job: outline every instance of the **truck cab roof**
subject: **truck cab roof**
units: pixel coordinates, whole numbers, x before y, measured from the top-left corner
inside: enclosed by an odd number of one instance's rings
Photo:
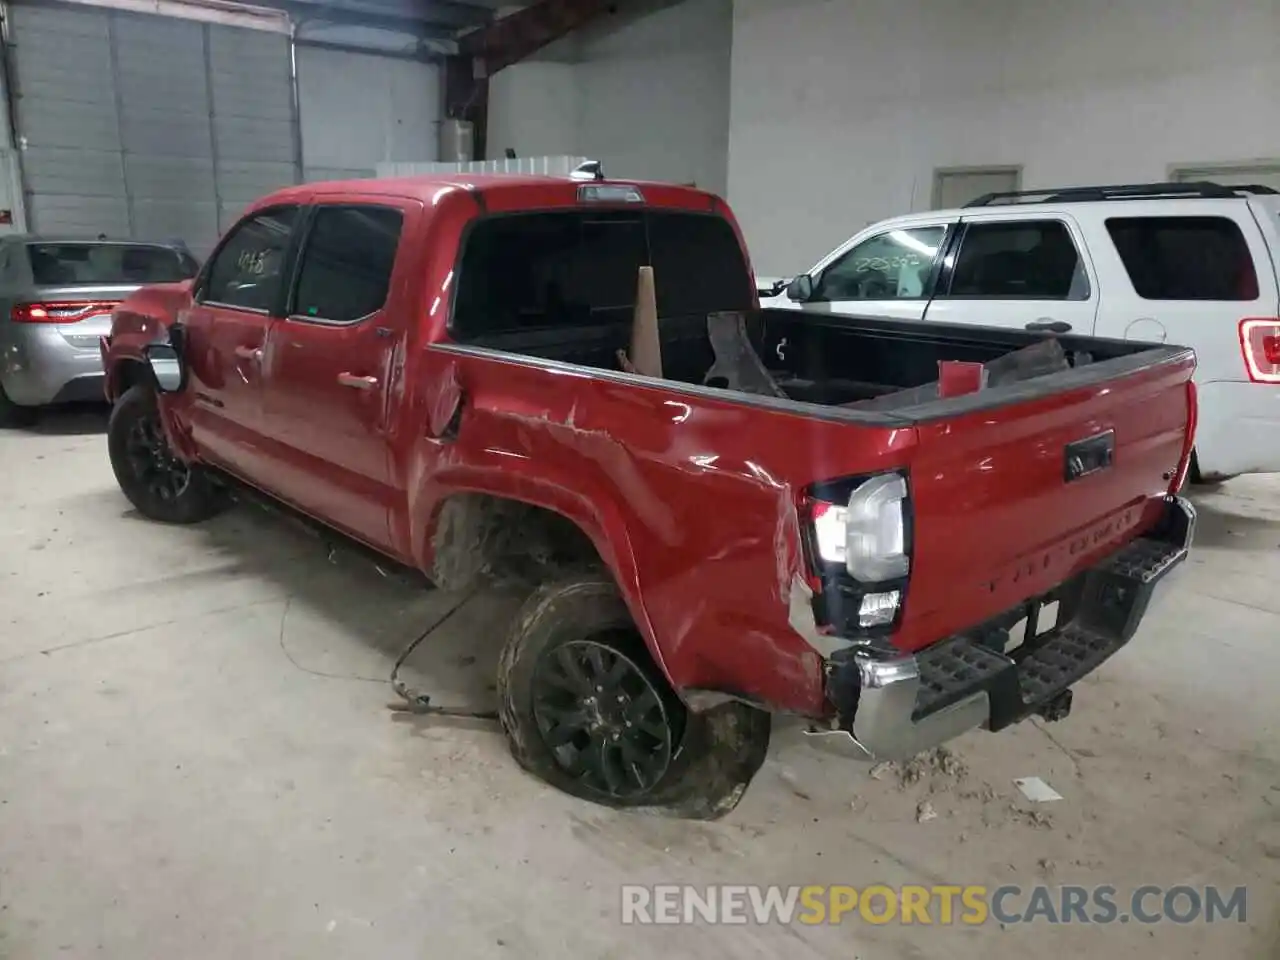
[[[512,201],[533,192],[588,187],[632,187],[639,191],[646,202],[695,209],[706,209],[719,200],[714,194],[694,187],[642,180],[582,180],[568,176],[524,174],[444,173],[402,177],[315,182],[284,188],[263,198],[253,205],[257,208],[284,202],[303,202],[308,199],[346,195],[381,196],[420,200],[427,205],[434,204],[443,191],[458,190],[483,193],[487,199],[505,197]]]

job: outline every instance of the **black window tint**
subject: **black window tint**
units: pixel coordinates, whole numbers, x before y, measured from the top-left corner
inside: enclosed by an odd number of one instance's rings
[[[178,250],[170,247],[143,244],[83,242],[79,243],[32,243],[27,246],[34,283],[39,286],[68,285],[138,284],[174,282],[191,276]]]
[[[730,310],[747,310],[751,306],[752,294],[747,266],[738,240],[727,220],[718,216],[656,211],[648,215],[649,239],[659,317],[687,316]]]
[[[1259,293],[1256,271],[1245,239],[1236,223],[1225,217],[1181,217],[1108,218],[1106,227],[1139,297],[1151,300],[1193,300],[1248,301],[1257,299]]]
[[[317,209],[303,251],[296,295],[291,312],[295,315],[345,323],[357,321],[379,310],[385,303],[400,237],[403,217],[400,210],[378,206],[326,206]]]
[[[659,317],[668,317],[750,307],[752,293],[748,271],[735,235],[724,218],[707,215],[657,211],[576,211],[502,216],[477,222],[468,234],[461,263],[452,324],[456,335],[467,337],[539,327],[584,326],[631,322],[635,304],[638,267],[652,264]]]
[[[298,207],[285,207],[262,212],[245,219],[232,228],[225,243],[215,256],[203,285],[200,300],[250,309],[271,310],[279,294],[290,232],[298,216]]]
[[[949,290],[952,297],[1019,298],[1058,300],[1086,300],[1090,296],[1087,275],[1066,225],[1059,221],[1019,221],[1002,223],[974,223],[966,226]]]
[[[813,301],[915,299],[923,296],[940,246],[947,230],[942,225],[889,231],[862,241],[824,269],[815,286]]]

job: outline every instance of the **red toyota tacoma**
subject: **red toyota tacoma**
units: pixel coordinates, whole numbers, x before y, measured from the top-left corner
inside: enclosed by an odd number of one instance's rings
[[[808,717],[810,730],[864,758],[904,758],[980,726],[995,731],[1031,715],[1065,716],[1072,686],[1131,639],[1158,585],[1187,556],[1196,514],[1178,494],[1188,467],[1195,423],[1194,355],[1184,347],[762,309],[736,221],[722,200],[696,189],[598,179],[464,176],[313,184],[285,189],[257,202],[226,235],[194,281],[144,288],[119,307],[102,349],[111,401],[110,458],[123,493],[149,519],[200,522],[247,490],[424,574],[440,588],[460,591],[513,571],[534,582],[499,663],[500,716],[517,761],[560,788],[590,799],[708,817],[731,810],[764,758],[773,713]]]

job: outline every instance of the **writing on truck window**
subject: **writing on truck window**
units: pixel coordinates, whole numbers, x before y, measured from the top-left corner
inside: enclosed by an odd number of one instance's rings
[[[253,310],[270,310],[282,294],[284,261],[292,230],[297,219],[298,207],[286,207],[251,215],[232,228],[224,244],[211,261],[201,298],[206,301]]]

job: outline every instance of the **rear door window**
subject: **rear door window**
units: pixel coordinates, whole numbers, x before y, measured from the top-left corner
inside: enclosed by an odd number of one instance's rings
[[[193,276],[195,271],[189,257],[174,248],[158,245],[92,242],[30,243],[27,247],[34,283],[38,286],[80,286],[144,284],[180,281]]]
[[[356,322],[380,310],[386,302],[403,223],[403,213],[398,209],[373,205],[322,206],[317,209],[303,249],[296,292],[290,314],[297,317],[343,324]]]
[[[1066,224],[1057,220],[1018,220],[1002,222],[972,222],[965,225],[946,297],[952,298],[1062,300],[1089,300],[1090,288],[1087,272]]]
[[[1145,300],[1253,301],[1259,297],[1258,278],[1246,240],[1237,224],[1229,218],[1217,216],[1107,218],[1106,227],[1137,295]]]

